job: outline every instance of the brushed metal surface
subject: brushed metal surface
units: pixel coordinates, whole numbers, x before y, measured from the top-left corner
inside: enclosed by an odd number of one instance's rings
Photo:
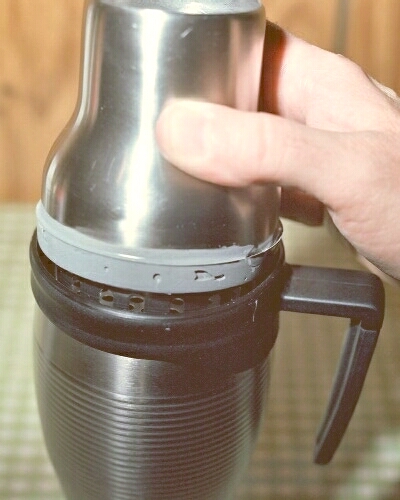
[[[277,228],[279,193],[276,186],[255,186],[244,189],[227,189],[194,179],[178,170],[161,157],[155,141],[154,126],[161,109],[171,98],[191,98],[223,104],[244,110],[255,111],[257,107],[265,24],[264,10],[258,1],[236,2],[204,2],[203,11],[208,14],[200,13],[202,2],[151,2],[151,8],[143,1],[118,1],[92,0],[87,2],[80,97],[74,116],[50,153],[43,181],[42,202],[49,215],[61,224],[100,241],[120,245],[128,249],[216,249],[233,246],[251,246],[266,250]]]
[[[37,307],[35,322],[35,372],[38,403],[47,448],[68,500],[160,500],[227,500],[232,498],[248,462],[262,421],[269,376],[269,358],[245,372],[210,381],[170,363],[141,360],[109,354],[80,344],[54,326]]]
[[[122,3],[133,5],[144,8],[160,8],[168,11],[195,14],[229,14],[253,10],[260,7],[261,3],[259,0],[176,0],[122,0]]]

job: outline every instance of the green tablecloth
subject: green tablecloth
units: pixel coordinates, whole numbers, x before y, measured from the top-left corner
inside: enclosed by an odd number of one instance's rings
[[[274,355],[272,383],[265,424],[248,473],[238,492],[238,500],[308,500],[312,499],[353,500],[392,500],[400,498],[400,292],[387,285],[387,312],[383,330],[361,399],[343,443],[331,464],[325,467],[312,465],[312,452],[314,436],[324,409],[341,344],[342,334],[348,323],[344,320],[284,313],[281,319],[281,328]],[[34,227],[34,206],[0,205],[0,499],[15,500],[61,500],[63,496],[45,451],[35,402],[32,372],[31,329],[34,303],[29,284],[28,244]],[[339,267],[359,267],[353,255],[324,228],[307,228],[288,222],[285,226],[285,242],[288,262]]]

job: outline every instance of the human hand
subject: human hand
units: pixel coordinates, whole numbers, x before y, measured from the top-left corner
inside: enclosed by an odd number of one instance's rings
[[[271,182],[299,189],[315,197],[325,205],[338,229],[360,254],[389,275],[400,279],[400,102],[395,93],[372,80],[356,65],[345,58],[325,51],[285,33],[276,26],[269,25],[267,33],[261,100],[262,109],[267,112],[250,113],[212,104],[185,101],[177,101],[168,105],[161,114],[156,130],[160,150],[170,162],[188,173],[211,182],[234,187],[244,186],[257,182]]]

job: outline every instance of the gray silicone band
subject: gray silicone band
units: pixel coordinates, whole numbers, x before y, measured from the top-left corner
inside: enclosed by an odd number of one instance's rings
[[[37,236],[39,245],[47,257],[58,266],[82,278],[115,287],[155,293],[189,293],[210,292],[240,285],[256,278],[261,262],[267,252],[280,242],[282,233],[281,228],[271,242],[265,244],[263,253],[251,256],[253,249],[251,245],[243,247],[236,246],[214,249],[195,249],[191,250],[175,249],[128,249],[90,237],[73,228],[65,226],[51,217],[40,202],[37,207]]]

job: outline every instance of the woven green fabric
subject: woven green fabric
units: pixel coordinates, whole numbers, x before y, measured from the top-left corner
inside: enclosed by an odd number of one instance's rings
[[[387,286],[387,312],[383,330],[361,399],[343,443],[331,464],[323,467],[313,465],[312,460],[314,436],[323,413],[347,321],[343,320],[283,313],[280,331],[274,354],[271,390],[263,429],[248,472],[238,492],[237,500],[394,500],[400,498],[400,374],[399,291]],[[34,302],[30,289],[28,251],[29,241],[35,225],[33,206],[0,205],[0,500],[62,500],[63,496],[45,450],[35,401],[32,368],[32,325]],[[288,262],[354,268],[360,267],[350,252],[324,228],[305,228],[292,222],[284,225]]]

